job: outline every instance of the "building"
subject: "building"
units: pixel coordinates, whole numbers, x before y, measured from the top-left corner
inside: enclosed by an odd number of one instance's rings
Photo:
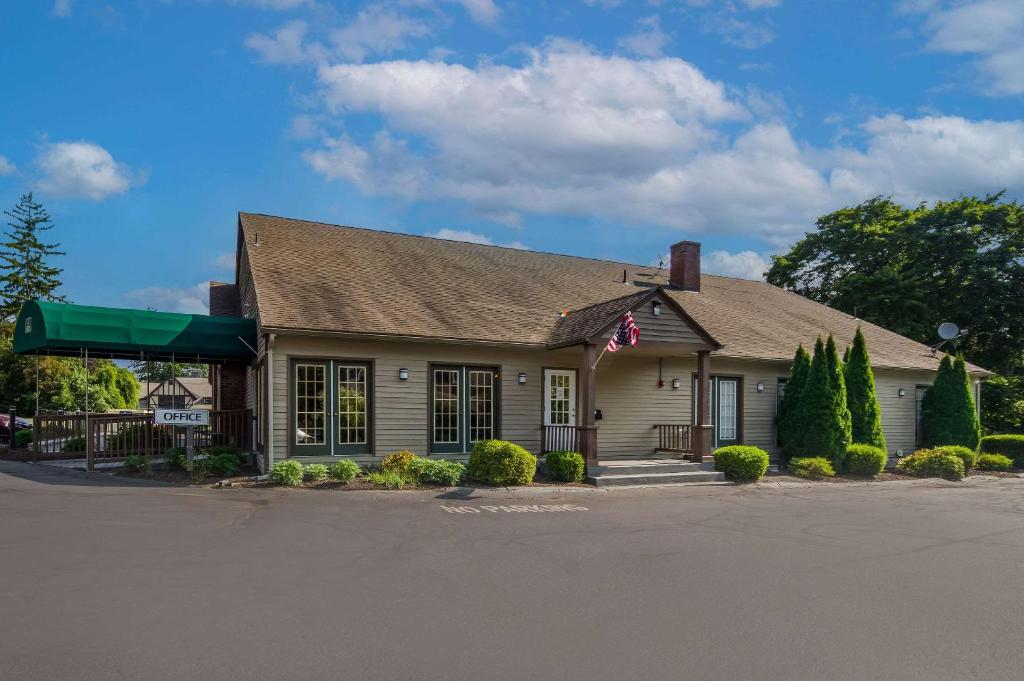
[[[252,408],[256,418],[256,443],[264,466],[290,456],[310,463],[347,455],[367,463],[398,449],[456,458],[465,455],[477,439],[511,439],[537,454],[555,448],[577,448],[593,463],[598,459],[648,458],[659,448],[702,460],[717,446],[741,442],[777,452],[776,409],[796,345],[812,346],[817,336],[832,333],[842,349],[860,324],[869,344],[890,454],[911,451],[917,443],[918,393],[932,381],[940,359],[926,346],[768,284],[701,273],[700,243],[684,242],[673,245],[670,269],[460,242],[244,213],[238,219],[236,281],[211,284],[211,313],[257,320],[257,358],[251,365],[214,368],[215,409]],[[612,353],[600,352],[628,310],[641,330],[639,346]],[[969,365],[976,389],[987,372]]]
[[[139,409],[144,410],[157,408],[174,409],[194,408],[199,409],[211,409],[213,402],[211,380],[205,377],[177,377],[157,383],[147,384],[144,378],[140,380],[140,390]]]

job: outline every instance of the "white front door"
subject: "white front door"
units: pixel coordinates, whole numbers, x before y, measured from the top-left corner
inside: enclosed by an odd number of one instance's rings
[[[576,426],[576,372],[571,370],[562,370],[544,369],[544,426]],[[545,438],[544,447],[545,451],[566,448],[571,433],[551,428],[544,428]]]

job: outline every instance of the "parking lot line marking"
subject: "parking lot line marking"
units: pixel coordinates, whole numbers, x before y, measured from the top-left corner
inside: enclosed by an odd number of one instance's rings
[[[496,505],[462,506],[439,505],[445,512],[453,514],[478,514],[482,512],[493,513],[548,513],[567,512],[588,511],[587,507],[571,504],[563,504],[557,505],[545,504],[517,505]]]

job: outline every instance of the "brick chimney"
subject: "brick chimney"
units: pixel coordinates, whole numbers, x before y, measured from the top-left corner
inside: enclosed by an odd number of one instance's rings
[[[674,286],[683,290],[700,292],[701,288],[701,243],[691,241],[681,241],[671,246],[670,265],[670,283]]]

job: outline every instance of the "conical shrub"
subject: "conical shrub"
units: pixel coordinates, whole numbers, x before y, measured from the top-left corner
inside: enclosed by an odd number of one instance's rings
[[[924,441],[927,447],[947,445],[959,445],[976,450],[980,442],[980,425],[965,362],[961,354],[954,360],[948,355],[944,355],[933,385],[926,392],[922,405],[922,422],[924,433]]]
[[[853,443],[871,445],[886,451],[886,443],[882,427],[881,412],[877,397],[866,341],[860,328],[858,326],[852,348],[848,349],[848,358],[844,365],[844,371],[847,394],[847,403],[851,416],[851,434]]]
[[[789,379],[785,384],[783,396],[779,406],[777,425],[782,448],[782,457],[785,463],[799,451],[799,442],[803,429],[799,422],[799,411],[803,393],[811,365],[811,357],[801,344],[797,348],[792,365]]]
[[[803,433],[800,438],[799,451],[800,456],[828,458],[837,470],[843,470],[847,448],[851,442],[851,418],[846,402],[845,383],[834,341],[830,335],[827,347],[819,338],[816,343],[810,371],[801,399],[800,420]]]

